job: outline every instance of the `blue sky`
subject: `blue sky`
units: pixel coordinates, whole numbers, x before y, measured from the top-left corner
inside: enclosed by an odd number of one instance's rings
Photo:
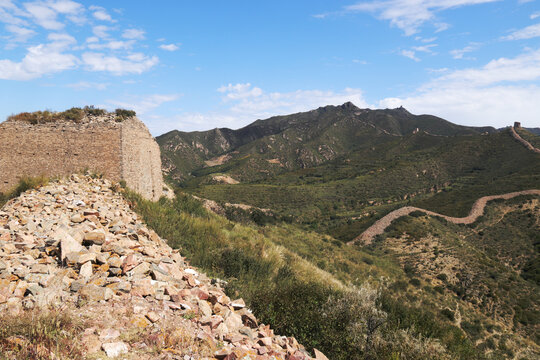
[[[133,108],[156,136],[172,129],[188,131],[223,127],[238,128],[260,118],[309,110],[321,106],[351,101],[360,107],[380,108],[404,106],[412,112],[435,114],[458,124],[504,126],[520,120],[525,126],[540,126],[540,0],[471,0],[269,1],[91,1],[51,0],[26,1],[0,0],[0,120],[13,113],[43,109],[59,110],[92,104],[112,110],[118,107]]]

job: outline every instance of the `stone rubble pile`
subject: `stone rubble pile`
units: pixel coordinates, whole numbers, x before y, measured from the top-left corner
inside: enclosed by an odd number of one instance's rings
[[[32,309],[58,306],[69,307],[97,320],[95,326],[85,330],[82,339],[89,353],[95,353],[110,357],[121,355],[139,359],[191,359],[206,358],[229,359],[310,359],[309,355],[295,339],[275,335],[269,327],[259,323],[242,299],[231,300],[222,289],[220,280],[210,279],[187,264],[178,251],[171,248],[152,230],[147,228],[109,181],[73,174],[71,177],[25,193],[7,203],[0,211],[0,312],[16,314]],[[135,333],[144,328],[152,341],[162,343],[164,350],[157,355],[148,355],[148,342],[125,335]],[[191,336],[190,346],[175,347],[173,334],[180,331]],[[315,359],[327,359],[318,350]]]

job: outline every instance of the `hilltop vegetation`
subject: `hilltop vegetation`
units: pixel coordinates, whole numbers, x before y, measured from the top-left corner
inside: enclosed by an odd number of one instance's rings
[[[369,146],[316,167],[291,171],[265,179],[232,185],[221,184],[185,182],[186,190],[194,193],[198,196],[222,202],[243,203],[272,210],[281,218],[290,218],[308,228],[331,235],[344,241],[350,241],[385,213],[405,205],[412,205],[452,216],[466,216],[476,198],[483,196],[540,187],[540,162],[537,155],[528,151],[518,143],[506,131],[487,136],[480,135],[461,137],[436,137],[425,134],[419,134],[389,139],[373,148]],[[204,168],[208,173],[218,167]],[[234,178],[234,167],[229,173]]]
[[[257,121],[239,130],[223,129],[189,133],[173,131],[156,138],[162,149],[165,170],[171,179],[183,182],[209,174],[203,167],[214,166],[213,173],[218,171],[230,173],[233,178],[241,181],[263,179],[288,171],[316,166],[337,158],[357,149],[368,149],[378,144],[393,140],[397,137],[411,134],[418,131],[440,136],[468,135],[495,132],[491,127],[479,128],[459,126],[433,116],[425,115],[415,116],[402,108],[381,110],[359,109],[350,102],[339,106],[325,106],[312,111]]]
[[[45,110],[46,111],[24,112],[8,116],[6,121],[23,122],[34,124],[52,123],[62,121],[68,121],[76,123],[79,123],[89,116],[96,117],[107,115],[113,115],[116,121],[120,122],[128,118],[136,116],[135,110],[116,109],[114,113],[110,113],[103,109],[97,108],[93,106],[85,106],[84,108],[74,107],[61,112],[57,112]]]
[[[536,133],[533,132],[534,129],[529,129],[519,128],[521,129],[517,129],[517,133],[524,139],[529,142],[533,146],[537,148],[540,148],[540,132]]]

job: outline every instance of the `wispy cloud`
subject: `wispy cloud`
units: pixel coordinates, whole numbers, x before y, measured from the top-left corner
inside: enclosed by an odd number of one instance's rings
[[[449,28],[449,24],[437,21],[436,17],[436,13],[453,8],[492,2],[499,0],[376,0],[368,2],[361,2],[344,7],[339,13],[344,13],[365,12],[372,13],[380,19],[390,21],[391,25],[403,30],[407,36],[417,33],[422,25],[429,22],[435,26],[437,32],[443,31]],[[320,14],[313,17],[324,18],[330,14]]]
[[[156,120],[155,124],[151,125],[156,133],[162,133],[173,129],[194,130],[199,130],[219,124],[224,127],[237,128],[247,125],[257,119],[267,118],[273,116],[312,110],[321,106],[332,105],[339,105],[349,101],[360,107],[369,107],[360,89],[347,88],[340,91],[310,90],[298,90],[290,92],[267,92],[260,88],[249,83],[239,83],[221,86],[217,90],[222,96],[223,103],[227,107],[219,111],[209,111],[204,113],[196,112],[188,112],[182,113],[172,118]]]
[[[21,26],[10,24],[9,24],[5,26],[6,30],[13,34],[9,37],[8,42],[8,46],[9,44],[18,43],[23,43],[37,34],[34,30]]]
[[[67,84],[66,87],[71,88],[77,90],[85,90],[90,89],[103,90],[108,89],[106,88],[110,85],[107,83],[99,83],[82,81],[75,83]]]
[[[538,37],[540,37],[540,23],[538,23],[513,32],[507,36],[505,36],[501,39],[506,40],[520,40],[533,38]]]
[[[471,43],[470,45],[463,47],[465,48],[451,50],[450,53],[454,59],[464,59],[464,55],[471,52],[475,51],[478,48],[479,44],[477,43]],[[468,59],[470,58],[465,58]]]
[[[66,52],[71,42],[66,42],[67,38],[62,40],[55,41],[45,44],[29,47],[25,56],[20,62],[15,62],[11,60],[0,60],[0,79],[9,80],[28,80],[40,77],[44,75],[59,72],[66,70],[75,68],[78,63],[78,59],[73,55]]]
[[[82,54],[82,60],[87,70],[92,71],[110,72],[115,75],[136,74],[140,74],[148,70],[154,66],[159,62],[158,58],[154,56],[149,57],[141,53],[133,53],[124,57],[120,57],[112,55],[106,55],[102,53],[87,52]]]
[[[533,20],[539,17],[540,17],[540,11],[536,11],[538,12],[533,13],[530,15],[530,19]]]
[[[339,92],[318,90],[298,90],[291,92],[266,92],[260,88],[252,85],[249,82],[244,84],[228,84],[217,89],[223,96],[223,101],[232,105],[229,109],[232,113],[240,114],[253,120],[257,118],[309,110],[320,106],[341,104],[345,102],[350,101],[361,107],[368,106],[361,90],[357,89],[347,88]]]
[[[110,27],[105,25],[97,25],[92,28],[92,31],[93,33],[96,37],[104,39],[109,37],[109,36],[108,32],[110,31]]]
[[[143,115],[159,107],[165,103],[174,101],[180,98],[181,94],[151,94],[153,95],[139,96],[135,96],[128,100],[110,100],[106,102],[112,106],[126,108],[135,110],[137,114]]]
[[[408,96],[382,99],[379,103],[379,107],[391,107],[404,106],[414,112],[434,114],[462,124],[467,124],[504,126],[510,124],[515,119],[521,119],[525,123],[538,126],[538,105],[540,101],[540,88],[535,82],[540,80],[540,49],[537,50],[523,53],[513,58],[503,58],[495,59],[480,67],[453,71],[438,77],[423,85],[414,93]]]
[[[122,33],[122,37],[128,39],[135,39],[140,40],[144,39],[145,31],[138,29],[131,28],[126,30]]]
[[[90,6],[89,8],[92,12],[93,17],[98,20],[102,21],[115,22],[105,8],[98,6]]]
[[[9,35],[3,38],[7,40],[5,47],[7,51],[24,43],[39,34],[35,29],[41,28],[41,33],[46,35],[47,40],[39,44],[28,47],[22,59],[18,60],[8,59],[0,59],[0,79],[19,80],[30,80],[46,75],[77,68],[92,71],[110,72],[114,75],[139,74],[150,69],[159,62],[157,56],[146,54],[136,48],[145,48],[139,41],[144,39],[145,30],[133,28],[122,29],[122,25],[113,25],[100,23],[95,20],[116,23],[105,8],[97,6],[86,7],[72,0],[44,0],[30,1],[17,5],[12,0],[0,0],[0,23],[3,22]],[[72,35],[87,34],[89,30],[94,34],[79,41]],[[95,21],[84,18],[89,10]],[[78,25],[76,31],[71,31],[74,24]],[[80,31],[80,26],[84,26],[85,31]]]
[[[359,64],[364,65],[368,64],[368,62],[364,60],[357,59],[353,59],[352,62],[356,64]]]
[[[158,47],[160,48],[167,51],[175,51],[179,49],[179,48],[180,47],[175,44],[163,44]]]
[[[240,83],[236,84],[230,84],[222,86],[216,90],[219,92],[225,94],[224,100],[236,100],[248,98],[253,98],[261,96],[263,93],[262,89],[257,87],[253,87],[250,83]]]
[[[58,19],[58,15],[60,14],[64,15],[73,22],[79,22],[80,18],[77,17],[80,13],[84,11],[84,7],[80,4],[70,0],[59,0],[55,1],[45,1],[28,2],[23,4],[24,8],[29,15],[33,19],[35,23],[48,30],[62,30],[66,25]]]
[[[413,60],[417,62],[421,61],[420,60],[416,55],[415,51],[411,50],[401,50],[399,53],[403,56]]]
[[[439,45],[435,44],[428,44],[430,45],[414,46],[413,45],[412,49],[419,52],[423,52],[427,53],[434,54],[434,51],[431,49]]]

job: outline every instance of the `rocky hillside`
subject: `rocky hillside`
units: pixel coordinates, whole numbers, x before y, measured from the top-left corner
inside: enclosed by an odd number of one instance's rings
[[[90,358],[118,357],[133,359],[193,359],[206,358],[229,359],[245,358],[258,359],[311,359],[309,355],[295,339],[276,335],[268,326],[259,323],[242,299],[231,299],[224,293],[220,279],[211,279],[189,265],[178,251],[171,248],[139,219],[111,182],[86,176],[74,176],[25,193],[7,203],[0,212],[0,314],[23,318],[26,313],[56,309],[77,319],[81,324],[71,340],[82,347],[81,353]],[[58,347],[47,348],[45,343],[32,343],[31,335],[11,334],[4,329],[0,333],[0,351],[7,359],[17,359],[32,354],[42,358],[72,358],[73,354],[63,356]],[[322,353],[315,351],[315,359],[327,359]]]
[[[184,181],[192,177],[206,174],[204,168],[223,165],[222,171],[227,171],[230,167],[236,168],[241,180],[259,178],[289,170],[304,168],[320,165],[357,149],[391,141],[395,138],[416,133],[424,133],[440,136],[470,135],[495,132],[495,128],[487,127],[476,128],[456,125],[438,117],[427,115],[413,115],[403,108],[377,110],[361,109],[349,102],[339,106],[325,106],[311,111],[283,116],[278,116],[263,120],[258,120],[243,128],[235,130],[225,128],[199,132],[190,132],[172,131],[160,136],[156,139],[161,146],[164,170],[173,180]]]

